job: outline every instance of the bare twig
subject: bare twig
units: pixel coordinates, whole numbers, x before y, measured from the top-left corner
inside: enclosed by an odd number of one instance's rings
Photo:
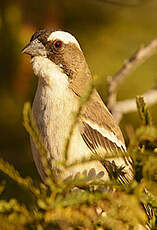
[[[133,112],[137,110],[136,99],[137,98],[131,98],[133,99],[129,99],[122,101],[117,102],[112,111],[112,113],[114,117],[117,121],[119,123],[123,115],[129,113],[129,112]],[[156,103],[157,103],[157,88],[152,88],[154,89],[151,89],[147,92],[140,96],[144,97],[144,99],[147,105],[150,106]]]
[[[108,92],[107,97],[107,105],[110,110],[117,121],[120,121],[124,113],[128,113],[136,110],[136,99],[130,99],[118,102],[117,101],[117,96],[118,90],[120,86],[123,82],[127,76],[128,76],[134,71],[142,64],[148,59],[152,56],[157,53],[157,38],[150,43],[146,46],[141,48],[127,60],[121,68],[114,76],[109,78],[108,80],[107,91]],[[157,102],[157,88],[153,88],[143,95],[144,98],[147,103],[147,105],[151,105]]]

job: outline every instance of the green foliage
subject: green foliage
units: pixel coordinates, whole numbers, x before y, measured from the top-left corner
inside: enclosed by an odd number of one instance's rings
[[[34,142],[42,155],[42,162],[45,168],[47,174],[46,185],[42,184],[35,186],[31,178],[22,178],[15,168],[1,159],[0,162],[0,170],[7,175],[17,183],[22,186],[34,196],[35,204],[32,210],[28,204],[21,204],[16,200],[12,198],[8,201],[0,199],[0,229],[5,230],[31,230],[35,229],[39,230],[66,229],[70,230],[75,229],[107,230],[140,229],[137,227],[148,225],[152,230],[157,228],[157,220],[156,222],[157,211],[157,131],[156,127],[152,126],[150,115],[142,98],[138,96],[137,101],[138,110],[142,124],[137,130],[128,150],[134,161],[135,173],[135,179],[130,182],[124,183],[125,175],[123,172],[123,167],[117,168],[113,163],[106,166],[110,176],[111,181],[102,181],[103,173],[101,172],[97,174],[93,168],[87,172],[85,170],[83,174],[78,174],[74,177],[69,177],[64,180],[58,180],[57,175],[51,172],[46,156],[47,150],[43,144],[39,133],[35,125],[29,102],[24,105],[24,125],[26,129],[32,137]],[[91,159],[83,159],[81,163],[97,159],[104,163],[106,160],[98,156],[92,156]],[[75,162],[73,165],[67,166],[66,161],[61,163],[62,167],[67,168],[79,163]],[[0,186],[1,194],[5,188],[5,184],[3,181]],[[122,182],[119,178],[123,178]],[[148,214],[145,213],[144,208]],[[141,204],[143,202],[143,208]]]
[[[36,127],[35,121],[34,121],[31,109],[31,107],[30,103],[25,103],[23,111],[24,125],[26,129],[32,138],[37,148],[38,149],[40,150],[41,158],[42,162],[45,172],[48,177],[47,176],[46,182],[49,186],[51,189],[53,186],[53,179],[52,170],[50,169],[50,165],[47,158],[47,153],[48,151],[46,147],[42,144],[42,140],[38,131]]]
[[[18,183],[18,184],[23,186],[30,191],[36,196],[40,195],[39,194],[39,192],[38,188],[34,187],[32,179],[28,177],[29,178],[25,178],[25,179],[21,177],[18,171],[11,165],[7,162],[6,162],[2,159],[0,159],[0,170],[7,175],[12,179]],[[4,188],[4,185],[1,185],[0,187],[0,191],[2,192]]]
[[[143,97],[139,96],[137,96],[136,99],[137,106],[140,119],[142,123],[142,125],[152,125],[152,120],[149,110],[148,110],[144,101]]]

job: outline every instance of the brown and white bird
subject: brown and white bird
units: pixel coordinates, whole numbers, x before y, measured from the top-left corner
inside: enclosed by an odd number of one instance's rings
[[[85,94],[92,79],[92,77],[80,46],[74,36],[67,32],[51,30],[41,30],[35,33],[32,37],[29,44],[24,48],[22,52],[30,55],[34,73],[39,77],[38,85],[33,104],[33,112],[36,124],[41,134],[42,139],[48,150],[48,159],[50,159],[52,163],[52,171],[55,166],[55,161],[62,160],[66,141],[69,136],[72,125],[74,121],[74,114],[79,110],[80,97]],[[104,154],[115,151],[121,151],[125,153],[126,149],[123,137],[120,129],[100,97],[95,88],[88,102],[84,106],[78,122],[73,131],[68,152],[68,162],[69,164],[77,160],[80,160],[85,157],[89,157],[93,154],[99,153]],[[89,171],[92,167],[98,172],[103,171],[105,180],[109,179],[108,171],[100,161],[92,161],[91,162],[80,164],[71,168],[70,170],[63,172],[64,176],[73,175],[78,172]],[[127,158],[118,157],[107,161],[113,163],[118,167],[124,167],[123,171],[128,181],[132,178],[132,167]],[[40,155],[32,140],[31,142],[32,150],[35,163],[43,181],[45,179],[45,173],[41,161]]]

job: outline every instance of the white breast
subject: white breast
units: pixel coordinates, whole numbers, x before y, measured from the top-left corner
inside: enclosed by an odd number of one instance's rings
[[[35,57],[33,61],[32,61],[34,73],[39,76],[39,81],[37,90],[33,104],[33,112],[39,129],[46,143],[46,144],[54,158],[59,160],[62,156],[67,138],[68,138],[71,127],[74,120],[75,114],[78,108],[79,100],[75,94],[68,87],[68,80],[67,76],[63,73],[61,69],[53,63],[47,59],[42,57]],[[89,151],[80,134],[78,126],[76,127],[71,142],[69,150],[69,162],[79,159]]]
[[[33,104],[33,113],[39,130],[41,134],[45,144],[49,151],[48,157],[55,160],[59,160],[63,159],[63,153],[65,148],[65,144],[71,130],[71,126],[73,123],[75,115],[79,105],[79,100],[77,96],[68,87],[68,77],[63,73],[61,69],[49,60],[43,57],[35,57],[32,61],[34,73],[39,76],[39,81],[38,86]],[[79,126],[77,125],[74,130],[73,135],[71,138],[70,143],[68,154],[68,163],[72,163],[76,160],[81,160],[81,158],[89,156],[91,152],[83,140],[80,133]],[[91,162],[91,163],[80,165],[72,168],[63,175],[67,176],[77,172],[83,172],[85,169],[88,170],[92,168],[96,168],[96,171],[105,171],[104,167],[98,162]],[[32,150],[37,167],[40,174],[43,179],[44,179],[39,158],[39,154],[35,147],[32,143]],[[108,179],[107,173],[105,173],[105,174]]]

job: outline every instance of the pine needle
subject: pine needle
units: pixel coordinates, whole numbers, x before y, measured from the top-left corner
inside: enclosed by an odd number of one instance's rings
[[[37,197],[40,195],[40,190],[33,185],[33,183],[32,179],[28,177],[29,178],[23,178],[15,168],[7,162],[0,158],[0,170],[5,174],[8,176],[18,184],[21,185],[30,191]]]

